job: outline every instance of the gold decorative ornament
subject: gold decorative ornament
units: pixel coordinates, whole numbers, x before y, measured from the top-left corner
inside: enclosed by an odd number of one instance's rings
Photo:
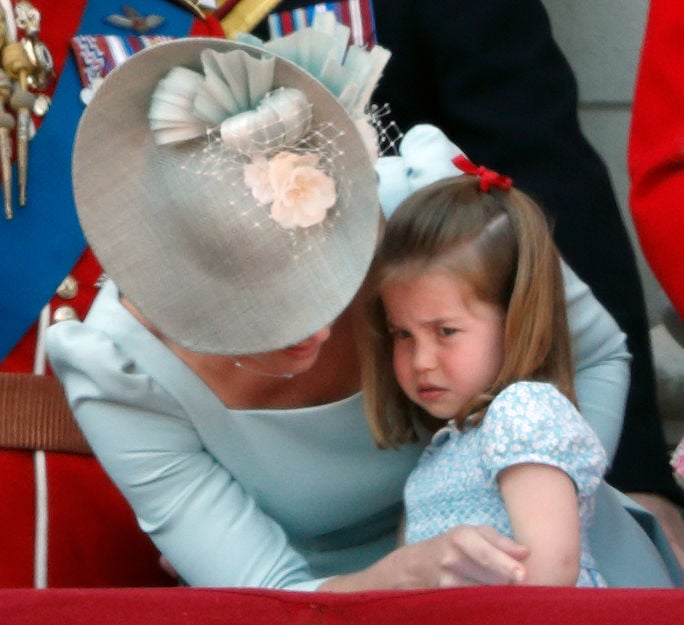
[[[11,165],[12,147],[12,138],[11,134],[15,125],[15,121],[12,115],[5,110],[5,104],[9,99],[12,89],[12,82],[9,76],[2,70],[0,70],[0,170],[2,174],[2,182],[4,197],[4,211],[6,219],[12,219],[13,215],[12,202],[12,170]]]
[[[39,91],[47,87],[54,75],[54,66],[52,57],[47,47],[39,38],[41,16],[38,10],[26,0],[22,0],[15,5],[17,27],[23,30],[25,35],[20,42],[26,53],[31,69],[27,77],[28,85],[31,89]]]
[[[6,45],[2,51],[2,65],[7,74],[16,81],[17,87],[10,98],[10,104],[16,113],[17,170],[18,174],[19,198],[19,205],[23,207],[26,203],[27,172],[28,166],[28,149],[31,114],[36,97],[28,89],[28,80],[32,66],[24,48],[20,42],[13,42]]]
[[[29,143],[31,132],[31,114],[43,116],[47,111],[51,99],[45,94],[35,94],[48,86],[54,76],[54,68],[51,54],[39,37],[41,17],[40,12],[27,0],[19,0],[14,7],[15,16],[8,15],[0,8],[0,56],[2,63],[0,78],[0,161],[4,194],[4,206],[6,219],[12,219],[11,176],[11,134],[15,129],[16,137],[17,171],[19,193],[18,204],[24,206],[27,200],[27,178]],[[16,117],[14,118],[3,106],[8,102]],[[15,36],[17,29],[23,33],[19,41]]]

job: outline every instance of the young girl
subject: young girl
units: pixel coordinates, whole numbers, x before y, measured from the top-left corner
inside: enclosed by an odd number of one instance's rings
[[[376,443],[385,448],[417,439],[423,425],[434,430],[446,420],[424,452],[405,487],[406,524],[405,541],[410,543],[438,535],[457,524],[490,525],[528,547],[527,584],[599,586],[606,585],[588,550],[587,529],[593,509],[593,497],[606,466],[606,456],[596,435],[577,411],[560,259],[542,212],[528,196],[511,187],[511,180],[471,163],[461,155],[453,163],[468,174],[440,180],[408,197],[389,221],[369,276],[370,297],[364,370],[367,408]]]

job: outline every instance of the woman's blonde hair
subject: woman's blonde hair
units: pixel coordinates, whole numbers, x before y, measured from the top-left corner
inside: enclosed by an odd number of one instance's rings
[[[366,410],[376,443],[381,447],[396,446],[416,439],[416,420],[433,430],[437,421],[407,398],[398,385],[392,367],[392,342],[380,293],[383,286],[429,270],[452,272],[469,285],[478,299],[497,305],[505,311],[504,358],[499,375],[487,391],[473,400],[455,418],[458,425],[479,423],[493,397],[510,383],[523,379],[549,381],[575,403],[574,370],[559,254],[542,211],[531,198],[516,189],[504,190],[495,188],[483,193],[477,177],[466,175],[441,180],[414,193],[401,204],[388,222],[367,278],[362,342],[362,369]]]

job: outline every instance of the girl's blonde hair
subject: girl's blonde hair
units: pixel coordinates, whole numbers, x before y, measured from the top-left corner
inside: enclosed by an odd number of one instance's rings
[[[481,191],[477,177],[465,175],[438,181],[413,194],[399,206],[389,221],[369,272],[365,293],[362,351],[362,369],[366,410],[376,443],[381,447],[396,446],[416,439],[416,420],[433,430],[438,422],[406,397],[397,383],[392,366],[392,342],[380,293],[385,285],[430,270],[451,271],[471,286],[477,298],[501,307],[505,311],[504,358],[500,373],[490,388],[472,401],[455,417],[457,425],[462,426],[465,419],[472,425],[479,423],[493,397],[510,383],[523,379],[550,381],[575,404],[574,368],[559,253],[552,239],[545,216],[532,199],[517,189]]]

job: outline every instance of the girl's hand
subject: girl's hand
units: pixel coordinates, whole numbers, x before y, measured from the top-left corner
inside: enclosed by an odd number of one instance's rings
[[[527,571],[521,562],[530,554],[528,549],[501,535],[491,527],[479,526],[457,526],[441,535],[428,540],[400,547],[372,566],[360,572],[330,579],[320,586],[321,591],[354,591],[388,589],[410,589],[484,585],[503,585],[524,583]]]

